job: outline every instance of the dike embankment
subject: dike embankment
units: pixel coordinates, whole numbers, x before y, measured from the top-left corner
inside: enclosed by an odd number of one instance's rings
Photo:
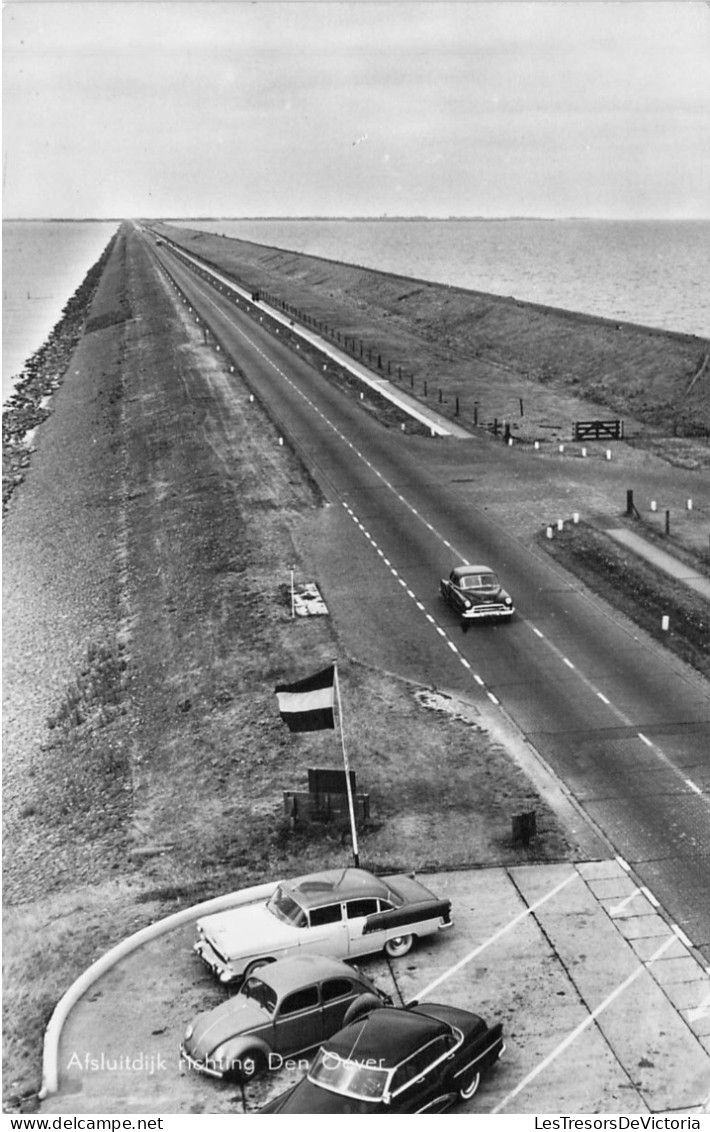
[[[287,303],[296,321],[325,328],[326,336],[350,347],[355,355],[402,383],[403,387],[426,400],[441,398],[451,413],[458,399],[460,423],[466,426],[497,420],[512,422],[515,432],[544,429],[555,423],[556,405],[546,394],[571,396],[587,402],[589,416],[627,418],[627,433],[706,438],[710,432],[710,341],[699,337],[655,329],[396,275],[175,226],[154,224],[152,228],[194,255],[200,256],[256,293],[267,293],[271,301]]]

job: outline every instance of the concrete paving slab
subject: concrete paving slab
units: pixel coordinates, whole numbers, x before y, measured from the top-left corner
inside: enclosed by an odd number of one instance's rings
[[[675,985],[687,983],[697,984],[700,989],[708,980],[702,980],[703,968],[689,953],[682,957],[669,958],[665,953],[663,959],[656,962],[653,971],[655,979],[665,990]],[[710,983],[707,990],[710,992]]]
[[[659,944],[664,937],[674,937],[668,950],[663,953],[666,958],[683,958],[687,953],[687,948],[671,931],[667,925],[663,924],[666,930],[660,933],[629,938],[629,942],[635,953],[642,962],[649,960],[651,956],[658,948]],[[620,921],[615,921],[617,927]]]
[[[617,918],[614,923],[618,931],[628,940],[652,940],[660,936],[669,935],[669,928],[665,921],[659,916],[644,915],[625,918]]]
[[[620,869],[617,875],[597,879],[585,877],[587,885],[596,898],[601,901],[616,902],[623,900],[636,893],[637,887],[627,873]]]
[[[592,882],[608,879],[620,879],[625,878],[628,882],[630,879],[628,870],[623,868],[618,859],[612,858],[578,863],[576,867],[581,876],[592,886]]]
[[[710,978],[706,977],[691,981],[667,984],[663,984],[663,989],[669,999],[680,1013],[687,1012],[686,1021],[690,1024],[693,1017],[707,1019],[708,1028],[710,1028]],[[702,1005],[705,1001],[707,1005],[703,1009]]]

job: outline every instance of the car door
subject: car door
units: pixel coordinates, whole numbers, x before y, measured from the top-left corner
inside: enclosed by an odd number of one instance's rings
[[[358,986],[350,979],[343,977],[335,977],[324,980],[321,986],[321,1003],[323,1023],[323,1036],[326,1038],[337,1032],[342,1027],[345,1014],[350,1005],[359,994],[364,993],[363,988]]]
[[[309,925],[306,939],[308,950],[341,958],[347,957],[349,949],[348,938],[348,927],[343,914],[343,904],[338,902],[309,909]]]
[[[453,1034],[438,1037],[399,1066],[394,1076],[392,1086],[392,1111],[397,1112],[415,1113],[440,1111],[439,1101],[448,1096],[452,1101],[457,1093],[452,1081],[455,1053],[458,1043]]]
[[[369,954],[382,949],[387,937],[384,929],[369,932],[365,932],[365,925],[368,917],[375,915],[380,909],[381,901],[375,898],[358,898],[346,901],[346,914],[349,942],[349,952],[350,956]]]
[[[322,1021],[318,984],[301,988],[284,997],[279,1006],[274,1020],[275,1044],[276,1051],[286,1056],[300,1053],[320,1043],[322,1039]]]

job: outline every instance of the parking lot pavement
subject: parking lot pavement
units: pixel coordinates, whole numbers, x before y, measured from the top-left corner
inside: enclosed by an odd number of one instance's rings
[[[640,888],[618,860],[539,865],[428,875],[426,885],[453,900],[455,928],[419,943],[406,957],[390,962],[378,955],[359,964],[401,1003],[417,998],[460,1005],[503,1023],[507,1052],[476,1096],[456,1111],[518,1113],[696,1113],[704,1111],[710,1096],[710,974],[662,915],[651,894]],[[194,1014],[218,1004],[225,994],[191,953],[194,927],[188,924],[143,946],[120,962],[81,999],[68,1018],[59,1045],[60,1092],[41,1103],[46,1113],[250,1113],[300,1077],[299,1067],[282,1069],[244,1089],[200,1076],[180,1062],[179,1046],[183,1030]]]

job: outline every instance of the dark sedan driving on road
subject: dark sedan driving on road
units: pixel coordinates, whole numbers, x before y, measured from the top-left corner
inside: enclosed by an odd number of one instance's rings
[[[460,617],[463,628],[471,621],[490,619],[510,619],[515,612],[512,599],[502,586],[496,575],[489,567],[481,565],[467,565],[454,568],[448,578],[440,579],[440,593],[443,598]]]

